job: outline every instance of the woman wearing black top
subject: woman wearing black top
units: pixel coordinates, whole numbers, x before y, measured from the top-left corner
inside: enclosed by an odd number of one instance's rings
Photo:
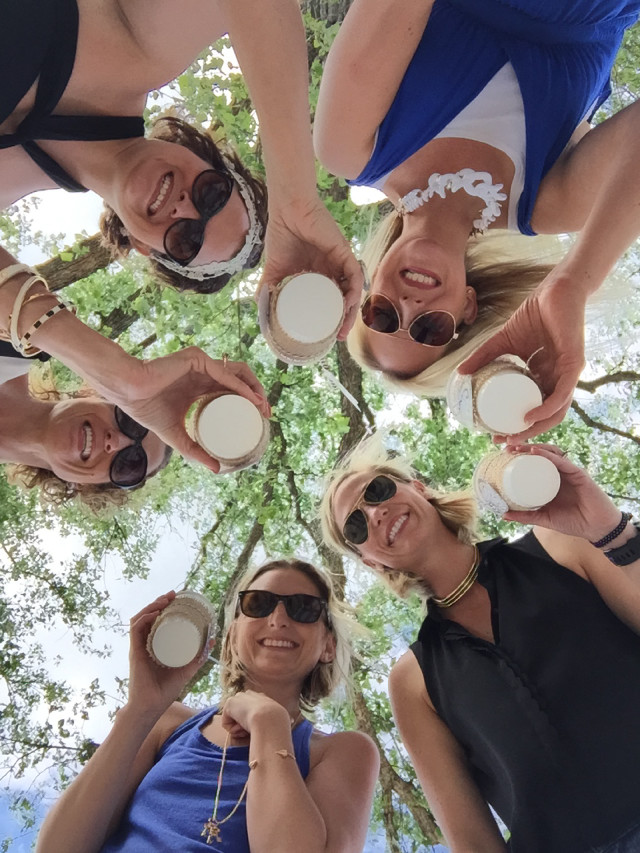
[[[415,590],[427,603],[427,614],[415,645],[393,666],[389,685],[395,719],[432,809],[452,851],[543,853],[636,853],[640,848],[640,737],[637,724],[640,681],[640,533],[593,482],[555,447],[547,445],[519,446],[554,462],[562,478],[558,497],[538,512],[505,514],[506,519],[536,524],[534,530],[512,544],[500,539],[474,544],[475,504],[467,493],[440,495],[424,485],[405,461],[390,458],[371,442],[360,449],[334,473],[322,507],[326,538],[344,553],[357,556],[401,596]],[[488,806],[492,806],[512,833],[505,843]]]

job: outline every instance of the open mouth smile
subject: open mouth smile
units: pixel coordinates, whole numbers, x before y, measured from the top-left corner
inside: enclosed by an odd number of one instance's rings
[[[396,538],[408,520],[409,516],[407,512],[398,518],[393,524],[390,529],[387,537],[388,545],[392,546]]]
[[[401,275],[405,282],[411,286],[421,289],[432,289],[441,285],[441,281],[430,271],[407,268],[401,271]]]
[[[280,639],[266,638],[259,641],[259,644],[265,647],[272,648],[276,648],[293,649],[297,647],[297,644],[292,641],[288,640]]]
[[[158,212],[167,198],[170,190],[173,184],[173,172],[168,172],[161,178],[156,188],[155,193],[147,209],[148,214],[152,216]]]
[[[84,422],[82,426],[81,438],[82,442],[82,447],[80,457],[82,461],[87,461],[91,454],[94,442],[94,432],[89,422]]]

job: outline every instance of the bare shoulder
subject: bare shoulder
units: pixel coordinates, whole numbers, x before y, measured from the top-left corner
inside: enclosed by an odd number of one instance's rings
[[[157,741],[158,750],[162,745],[179,726],[195,715],[197,711],[187,706],[180,702],[176,701],[168,708],[160,718],[156,725]]]
[[[585,563],[588,559],[589,553],[593,548],[590,543],[583,539],[566,535],[550,529],[536,526],[533,530],[533,534],[547,553],[554,561],[588,581],[590,580],[584,567]]]
[[[315,730],[311,736],[310,749],[311,768],[315,767],[321,762],[331,761],[344,765],[355,765],[361,768],[375,766],[377,771],[379,759],[378,750],[372,738],[360,731],[345,731],[328,734]]]
[[[392,695],[408,697],[412,696],[424,699],[430,704],[423,675],[413,651],[407,650],[392,667],[389,678],[389,690]]]

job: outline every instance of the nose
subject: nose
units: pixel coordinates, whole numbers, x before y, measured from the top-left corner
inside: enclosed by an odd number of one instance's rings
[[[287,625],[289,621],[289,618],[283,601],[279,601],[275,608],[269,616],[269,624],[275,627],[280,626]]]
[[[171,215],[175,218],[188,218],[197,219],[199,218],[199,214],[192,201],[189,193],[185,190],[181,190],[172,205]]]
[[[108,428],[104,434],[104,449],[107,454],[114,454],[123,449],[131,444],[131,439],[126,436],[119,430],[115,428]]]
[[[375,505],[366,505],[363,507],[370,527],[379,527],[385,519],[389,511],[389,508],[386,502]]]

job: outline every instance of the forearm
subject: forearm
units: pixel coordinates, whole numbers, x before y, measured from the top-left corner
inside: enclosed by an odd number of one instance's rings
[[[253,0],[223,0],[220,4],[227,22],[230,37],[258,115],[269,191],[272,200],[305,198],[316,194],[315,166],[312,146],[308,89],[308,66],[305,33],[298,3],[294,0],[266,0],[258,4]]]
[[[612,119],[618,121],[615,137],[611,141],[611,155],[605,168],[598,174],[594,174],[591,179],[597,182],[599,187],[586,221],[564,263],[572,272],[575,280],[580,282],[584,293],[588,296],[597,289],[620,258],[640,234],[640,171],[637,154],[637,141],[640,136],[640,100]]]
[[[138,366],[138,360],[124,352],[120,346],[87,326],[70,311],[62,311],[54,316],[33,333],[30,343],[42,350],[54,356],[87,381],[101,394],[109,398],[111,389],[117,387],[123,376],[132,372]],[[23,336],[42,315],[57,303],[55,294],[48,294],[44,285],[38,282],[29,291],[28,296],[40,294],[39,298],[23,305],[19,315],[18,334]],[[31,274],[24,272],[14,276],[0,288],[0,327],[8,328],[16,297],[21,287]],[[0,270],[16,263],[15,259],[7,252],[0,248]]]
[[[308,853],[318,853],[326,848],[327,832],[324,820],[307,789],[295,760],[278,752],[283,750],[292,755],[294,747],[287,718],[265,718],[251,730],[250,761],[258,761],[250,773],[247,795],[247,829],[252,853],[298,853],[301,849]]]
[[[138,752],[159,717],[139,715],[127,705],[117,715],[111,732],[82,771],[51,809],[44,821],[37,840],[36,853],[92,853],[101,849],[116,818],[121,815],[132,792],[123,782],[129,776]]]

